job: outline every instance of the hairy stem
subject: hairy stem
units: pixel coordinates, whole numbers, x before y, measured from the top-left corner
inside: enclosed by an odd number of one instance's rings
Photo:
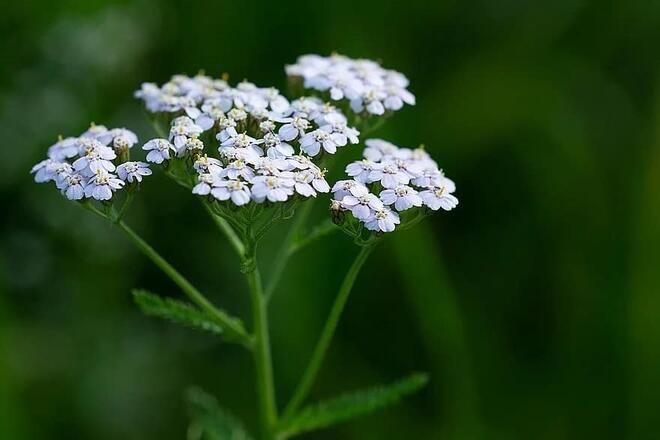
[[[334,302],[311,358],[303,375],[291,399],[285,409],[283,416],[285,418],[292,416],[304,401],[308,394],[315,380],[325,356],[354,283],[361,268],[374,247],[374,243],[370,245],[363,246],[349,269],[341,285],[337,296]]]
[[[120,230],[126,234],[130,240],[186,294],[192,301],[214,318],[221,324],[228,335],[233,337],[239,342],[247,347],[251,346],[251,339],[240,324],[224,312],[218,309],[200,292],[170,264],[157,252],[136,233],[122,221],[115,223]]]
[[[269,440],[273,438],[273,431],[277,421],[277,412],[270,346],[267,308],[259,272],[256,260],[256,251],[251,245],[252,249],[248,251],[243,264],[246,268],[246,277],[248,282],[253,315],[254,337],[253,353],[256,371],[257,389],[262,430],[264,439]]]

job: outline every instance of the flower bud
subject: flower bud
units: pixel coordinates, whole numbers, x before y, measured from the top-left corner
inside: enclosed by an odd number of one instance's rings
[[[331,200],[330,207],[332,221],[337,225],[342,225],[345,220],[345,214],[343,210],[339,201],[335,200]]]

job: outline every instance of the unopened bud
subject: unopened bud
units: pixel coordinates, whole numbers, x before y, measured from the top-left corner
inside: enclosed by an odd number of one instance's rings
[[[329,207],[331,214],[332,221],[337,225],[342,225],[345,220],[345,214],[343,210],[339,201],[335,200],[331,200],[330,207]]]

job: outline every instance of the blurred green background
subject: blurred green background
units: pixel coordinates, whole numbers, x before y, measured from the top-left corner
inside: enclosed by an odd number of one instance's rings
[[[338,53],[375,59],[408,75],[419,105],[399,111],[376,135],[406,146],[423,143],[458,186],[459,209],[439,214],[414,230],[389,237],[367,264],[359,278],[312,397],[317,400],[350,389],[393,380],[414,370],[430,371],[432,379],[426,390],[387,410],[304,439],[660,439],[660,14],[660,2],[651,0],[345,1],[321,2],[27,0],[3,3],[0,24],[0,409],[0,439],[183,439],[188,419],[181,394],[192,383],[209,390],[250,425],[256,420],[252,365],[242,349],[217,343],[214,338],[140,315],[128,293],[135,286],[178,297],[179,292],[111,226],[61,198],[54,187],[32,184],[29,168],[41,159],[58,134],[77,135],[92,121],[135,129],[144,141],[152,135],[147,118],[132,93],[142,81],[164,82],[173,73],[229,73],[233,82],[246,78],[260,85],[285,86],[284,65],[303,53]],[[190,195],[159,174],[146,184],[127,221],[218,303],[247,317],[246,288],[230,248]],[[276,378],[280,404],[289,396],[304,366],[341,279],[357,249],[339,233],[296,256],[274,301],[271,314]],[[270,234],[262,263],[266,274],[282,230]],[[316,219],[325,216],[323,203],[317,203]]]

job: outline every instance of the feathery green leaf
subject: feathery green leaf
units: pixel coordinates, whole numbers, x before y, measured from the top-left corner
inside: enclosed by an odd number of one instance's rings
[[[415,373],[399,381],[389,384],[344,394],[336,398],[311,405],[302,409],[288,420],[283,420],[279,431],[286,436],[294,435],[331,426],[380,409],[399,400],[406,395],[413,393],[423,387],[428,382],[428,376],[423,373]]]
[[[230,413],[222,408],[218,403],[215,397],[209,394],[197,387],[192,387],[187,391],[186,395],[189,408],[192,418],[191,428],[189,431],[189,440],[251,440],[251,437],[244,428],[242,423]]]
[[[133,293],[135,301],[140,308],[146,315],[158,317],[169,321],[196,329],[207,331],[215,334],[219,334],[223,333],[223,327],[205,312],[188,303],[169,298],[163,298],[144,290],[139,290],[135,289]]]

